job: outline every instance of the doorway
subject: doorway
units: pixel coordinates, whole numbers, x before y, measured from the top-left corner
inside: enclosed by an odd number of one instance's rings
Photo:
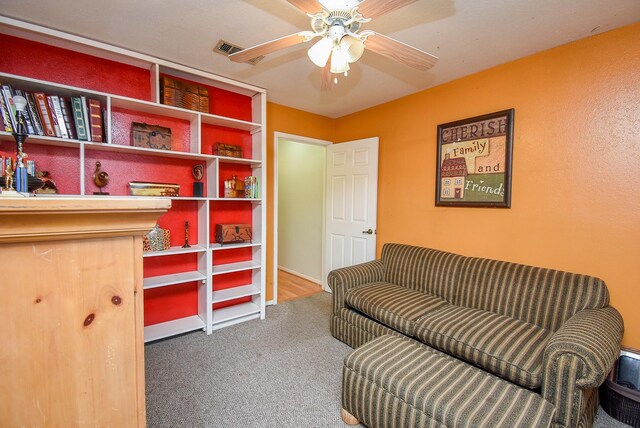
[[[326,148],[332,142],[276,132],[274,138],[274,162],[275,166],[274,181],[274,286],[273,303],[305,296],[322,290],[323,280],[324,224],[326,157]]]

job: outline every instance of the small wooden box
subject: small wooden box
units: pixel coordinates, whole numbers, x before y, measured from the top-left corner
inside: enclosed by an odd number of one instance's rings
[[[161,103],[167,105],[183,108],[196,111],[207,113],[209,112],[209,96],[206,88],[193,84],[185,82],[166,76],[161,76],[160,82],[161,96]]]
[[[242,243],[251,242],[252,236],[251,225],[247,224],[216,224],[215,241],[220,244]]]
[[[145,123],[140,123],[132,122],[132,142],[133,146],[138,147],[166,150],[172,150],[171,133],[171,129],[169,128],[153,125],[148,125]]]
[[[242,158],[242,147],[237,145],[233,145],[220,143],[214,143],[213,154],[219,156],[225,156],[229,157]]]

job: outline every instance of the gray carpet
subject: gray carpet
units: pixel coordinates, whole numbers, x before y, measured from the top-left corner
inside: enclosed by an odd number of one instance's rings
[[[251,321],[217,331],[210,336],[197,332],[150,344],[145,347],[146,374],[147,422],[149,427],[230,427],[345,427],[340,418],[340,405],[342,361],[351,349],[331,336],[329,330],[330,295],[323,293],[267,308],[267,318],[262,321]],[[600,408],[594,427],[603,428],[621,428],[627,426],[611,418]]]

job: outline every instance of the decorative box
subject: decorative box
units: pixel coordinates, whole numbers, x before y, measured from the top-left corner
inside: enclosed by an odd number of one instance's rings
[[[165,150],[172,150],[171,134],[171,130],[170,128],[153,125],[148,125],[145,123],[132,122],[132,145],[136,147],[140,147]]]
[[[236,176],[232,176],[232,180],[224,180],[224,198],[245,198],[245,183],[241,180],[237,180]]]
[[[154,228],[148,234],[143,237],[143,252],[156,251],[161,251],[166,250],[170,248],[170,231],[166,229],[162,229],[156,224]]]
[[[251,225],[247,224],[216,224],[215,231],[215,242],[220,244],[239,243],[251,242],[252,236]]]
[[[161,98],[161,103],[167,105],[208,113],[209,111],[209,97],[207,89],[198,85],[185,82],[166,76],[161,76],[160,82]]]
[[[225,144],[221,143],[214,143],[213,153],[214,155],[232,157],[238,158],[242,158],[242,148],[241,146]]]
[[[179,196],[180,185],[172,183],[163,183],[143,182],[133,181],[129,183],[131,197],[132,196],[164,196],[175,197]]]

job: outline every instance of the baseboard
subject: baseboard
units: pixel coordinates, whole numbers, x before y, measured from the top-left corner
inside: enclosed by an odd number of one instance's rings
[[[314,283],[321,286],[322,288],[322,281],[311,277],[306,275],[287,268],[281,267],[283,266],[278,266],[278,269],[290,274],[294,275],[306,280]]]
[[[265,302],[265,306],[268,306],[275,305],[275,301],[274,300],[270,300]]]

